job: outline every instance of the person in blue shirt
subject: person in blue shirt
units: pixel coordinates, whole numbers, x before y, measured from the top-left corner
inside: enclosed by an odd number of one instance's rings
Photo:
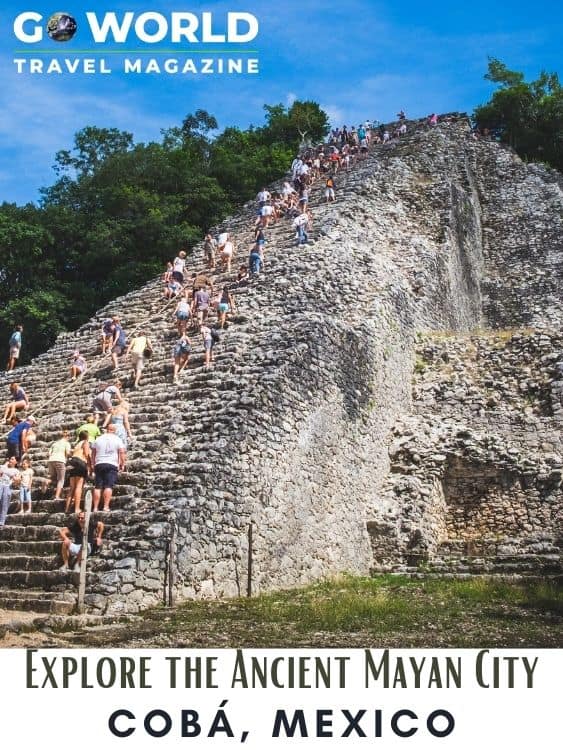
[[[113,317],[113,335],[111,352],[112,364],[114,370],[118,367],[118,357],[122,355],[126,347],[126,335],[120,324],[120,321],[118,317]]]
[[[15,457],[18,464],[24,452],[24,446],[26,442],[25,437],[27,431],[33,428],[35,424],[35,418],[31,416],[24,420],[20,420],[16,417],[13,418],[12,423],[13,427],[9,432],[6,439],[8,458]]]

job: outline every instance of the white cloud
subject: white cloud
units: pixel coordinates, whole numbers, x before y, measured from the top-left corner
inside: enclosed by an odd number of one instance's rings
[[[339,106],[332,104],[321,104],[320,106],[322,110],[324,110],[328,116],[332,127],[339,127],[346,123],[346,113],[344,109]]]
[[[12,72],[0,71],[3,83],[0,93],[0,106],[2,113],[0,120],[0,136],[4,173],[0,178],[3,189],[0,199],[21,202],[19,174],[25,173],[27,187],[24,200],[29,200],[29,184],[35,185],[37,189],[53,182],[55,178],[51,168],[58,150],[71,148],[75,132],[88,124],[103,127],[114,127],[133,132],[136,140],[156,139],[165,125],[162,115],[158,117],[147,114],[131,94],[106,96],[101,93],[88,93],[80,89],[77,81],[47,78],[43,75],[17,75]],[[6,179],[6,167],[13,167],[12,180]]]

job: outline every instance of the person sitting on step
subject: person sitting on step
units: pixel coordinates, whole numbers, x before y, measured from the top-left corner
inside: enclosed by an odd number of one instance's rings
[[[85,372],[87,364],[86,365],[86,360],[83,355],[82,356],[77,348],[73,353],[71,360],[71,365],[70,370],[71,376],[71,380],[74,381],[81,375]]]
[[[27,410],[29,407],[29,400],[24,389],[20,385],[18,382],[12,382],[9,387],[11,401],[6,405],[4,413],[3,419],[6,424],[9,424],[12,419],[16,414],[16,411],[23,410]]]
[[[59,571],[65,572],[70,569],[69,565],[73,562],[72,568],[73,572],[79,572],[82,559],[82,549],[84,538],[85,514],[82,510],[77,515],[76,519],[72,521],[68,526],[61,528],[59,532],[62,540],[61,553],[63,564]],[[96,554],[99,550],[103,543],[102,537],[104,530],[104,524],[100,521],[96,521],[91,517],[89,522],[89,526],[87,532],[88,554]]]

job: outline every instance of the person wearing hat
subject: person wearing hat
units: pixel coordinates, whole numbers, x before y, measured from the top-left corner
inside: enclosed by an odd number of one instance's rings
[[[79,375],[82,375],[86,369],[86,361],[83,355],[82,356],[77,348],[73,353],[71,360],[71,365],[70,369],[71,375],[71,380],[75,381]]]

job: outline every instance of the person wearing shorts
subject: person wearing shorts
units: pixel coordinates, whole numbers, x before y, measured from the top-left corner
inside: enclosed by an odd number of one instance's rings
[[[6,424],[9,424],[14,416],[16,415],[16,411],[23,410],[27,410],[29,407],[29,400],[23,388],[16,382],[12,382],[9,387],[11,401],[6,405],[4,413],[3,419]]]
[[[126,451],[123,442],[116,434],[116,424],[109,423],[106,429],[106,433],[97,438],[92,449],[92,464],[94,465],[95,485],[93,496],[93,511],[97,511],[101,498],[103,501],[103,510],[109,512],[114,487],[118,478],[118,472],[125,468]]]
[[[113,335],[111,352],[112,366],[115,370],[118,366],[118,359],[124,352],[126,345],[126,336],[125,332],[120,324],[120,319],[114,316],[113,321],[114,331]]]
[[[117,403],[122,402],[121,389],[121,381],[116,381],[114,385],[110,385],[102,386],[102,390],[99,391],[94,398],[92,404],[92,410],[95,418],[94,425],[97,425],[101,415],[105,416],[111,411],[113,404],[114,397]]]
[[[193,303],[193,308],[199,324],[200,325],[207,320],[210,301],[210,296],[205,286],[195,293]]]
[[[69,434],[67,430],[61,432],[61,437],[51,445],[48,460],[48,466],[49,478],[44,489],[45,490],[47,485],[54,484],[56,487],[54,500],[60,500],[65,478],[66,468],[66,462],[72,452],[72,448],[68,440]]]
[[[181,284],[183,284],[186,264],[186,253],[184,250],[180,250],[173,262],[172,278],[177,281]]]
[[[211,367],[211,363],[213,358],[213,354],[212,352],[214,344],[215,343],[212,335],[211,330],[206,324],[202,325],[200,330],[202,337],[204,348],[204,364],[205,368]]]
[[[72,354],[70,371],[71,375],[71,380],[74,381],[85,372],[86,368],[86,360],[79,350],[75,350]]]
[[[215,239],[213,239],[212,235],[208,233],[204,239],[204,255],[207,265],[212,269],[214,269],[216,265],[216,261],[217,243]]]
[[[102,322],[101,332],[102,354],[104,354],[111,349],[114,330],[113,318],[107,318]]]
[[[62,542],[61,553],[63,564],[59,571],[66,572],[69,570],[69,565],[71,558],[76,558],[73,568],[73,572],[79,572],[82,559],[82,548],[84,540],[85,512],[79,512],[74,520],[66,527],[60,529],[60,534]],[[103,522],[99,521],[95,521],[91,518],[89,523],[89,527],[87,532],[88,554],[94,553],[101,547],[104,528]]]
[[[140,331],[137,336],[132,338],[125,355],[130,356],[134,379],[133,388],[137,388],[139,384],[145,362],[145,352],[148,352],[149,357],[152,350],[152,346],[150,341],[143,331]]]
[[[274,208],[269,201],[260,208],[259,222],[259,226],[264,227],[269,227],[270,221],[274,219]]]
[[[231,269],[231,262],[233,257],[234,251],[234,246],[232,241],[229,238],[225,243],[221,251],[220,258],[222,263],[225,267],[227,272],[229,273]]]
[[[72,455],[69,460],[70,470],[68,475],[70,482],[70,488],[65,507],[65,512],[68,513],[72,502],[74,503],[74,512],[79,513],[83,486],[88,476],[91,466],[91,451],[88,433],[86,430],[82,430],[79,435],[79,439],[77,444],[72,451]]]
[[[168,300],[178,296],[182,290],[182,286],[179,282],[174,279],[170,279],[167,283],[164,292],[164,298]]]
[[[176,322],[178,332],[181,336],[185,333],[188,321],[191,315],[190,306],[187,296],[187,291],[177,303],[174,313],[174,318]]]
[[[24,458],[21,463],[20,475],[21,479],[19,494],[20,494],[20,514],[24,515],[24,512],[31,513],[31,507],[32,499],[31,495],[34,472],[31,466],[31,462],[29,458]],[[24,506],[27,505],[27,511],[24,511]]]
[[[183,371],[188,364],[190,352],[191,352],[191,343],[188,337],[184,334],[176,343],[173,350],[173,381],[176,385],[178,382],[179,374]]]
[[[17,363],[17,361],[20,355],[22,340],[23,325],[17,325],[9,340],[9,356],[6,371],[8,372],[14,369]]]
[[[226,320],[226,316],[229,311],[235,312],[236,308],[233,296],[231,295],[227,286],[223,287],[221,296],[217,306],[218,322],[219,327],[223,330]]]

